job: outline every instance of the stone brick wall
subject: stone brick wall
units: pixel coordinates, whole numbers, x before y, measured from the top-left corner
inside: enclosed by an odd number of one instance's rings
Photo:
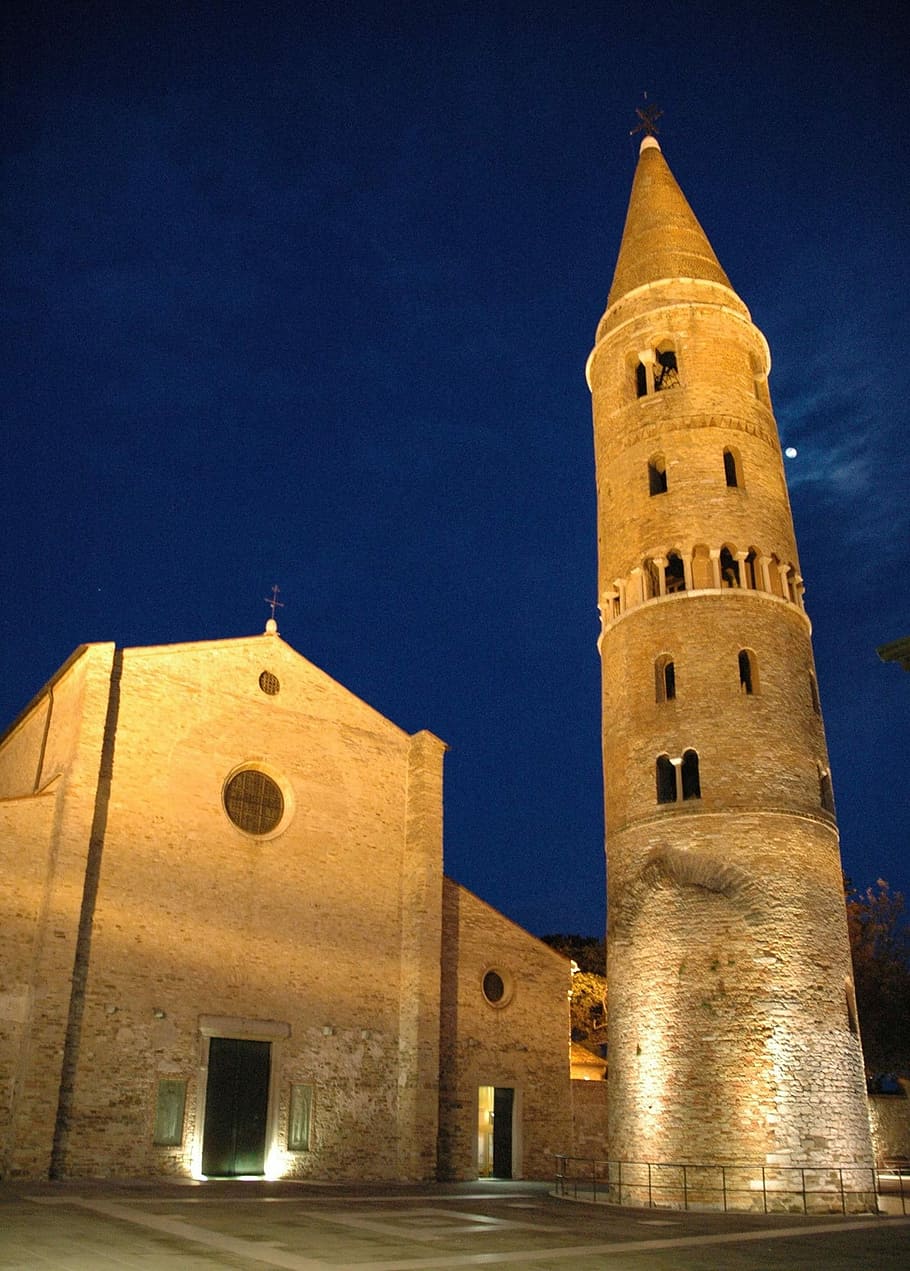
[[[442,1179],[468,1179],[477,1177],[478,1086],[512,1087],[516,1092],[513,1149],[514,1177],[551,1179],[554,1154],[567,1151],[572,1139],[569,1069],[569,1016],[570,962],[449,879],[444,880],[439,1165]],[[490,1005],[481,988],[486,971],[496,969],[506,982],[507,1000],[503,1006]]]
[[[622,1159],[800,1164],[822,1159],[835,1164],[866,1163],[867,1121],[859,1039],[852,1029],[846,992],[851,967],[842,918],[836,845],[829,827],[782,816],[712,816],[682,811],[669,822],[656,820],[618,835],[619,860],[610,875],[610,1022],[611,1156]],[[789,871],[798,862],[798,881]]]
[[[901,1080],[904,1096],[873,1094],[869,1096],[869,1110],[876,1164],[881,1167],[888,1163],[901,1162],[904,1168],[910,1168],[910,1081]]]
[[[726,542],[745,549],[752,547],[799,565],[776,428],[770,409],[756,394],[751,364],[765,351],[758,331],[728,307],[729,293],[718,290],[708,305],[703,286],[697,293],[699,303],[689,302],[685,294],[653,312],[647,311],[606,334],[591,363],[593,405],[597,420],[595,455],[603,514],[600,526],[601,590],[607,590],[655,547],[690,549],[698,543],[719,547]],[[655,345],[666,334],[678,352],[680,386],[642,400],[635,398],[634,359],[638,351]],[[647,464],[657,451],[666,458],[667,494],[649,495]],[[727,487],[722,460],[725,446],[739,451],[743,481],[738,488]],[[638,297],[639,308],[649,300],[648,294]]]
[[[0,998],[6,1001],[7,1021],[0,1026],[0,1078],[4,1094],[0,1123],[0,1176],[47,1176],[51,1162],[87,855],[95,804],[100,757],[110,686],[114,645],[98,645],[80,649],[0,740],[0,785],[6,796],[0,805],[3,831],[0,849],[5,886],[0,924]]]
[[[834,825],[834,818],[821,808],[819,770],[829,766],[821,716],[813,708],[810,675],[815,672],[806,617],[794,606],[754,592],[738,590],[698,595],[671,596],[645,605],[619,622],[604,636],[603,697],[612,762],[605,766],[608,834],[616,833],[632,821],[668,811],[656,804],[656,759],[662,752],[679,757],[689,746],[698,752],[702,811],[745,809],[794,812]],[[673,701],[656,701],[655,662],[662,653],[674,659],[676,695]],[[753,694],[744,694],[740,682],[738,656],[742,649],[752,650],[757,671]]]
[[[15,1131],[14,1120],[19,1114],[31,1044],[36,989],[35,963],[40,957],[47,933],[43,918],[46,890],[47,851],[33,852],[24,849],[33,841],[46,845],[50,840],[56,801],[52,793],[33,799],[0,801],[0,872],[5,900],[0,921],[0,1178],[7,1176]],[[56,942],[65,942],[63,930]]]
[[[573,1131],[571,1151],[574,1156],[601,1161],[606,1159],[608,1136],[607,1132],[608,1082],[603,1080],[573,1080],[571,1084]]]

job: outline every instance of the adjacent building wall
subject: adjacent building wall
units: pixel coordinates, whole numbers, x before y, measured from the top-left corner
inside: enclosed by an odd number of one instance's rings
[[[570,962],[448,878],[444,885],[443,921],[439,1173],[444,1180],[477,1178],[478,1087],[510,1087],[515,1090],[513,1172],[516,1178],[552,1178],[554,1157],[571,1143],[572,1128],[569,1074],[569,1018]],[[484,975],[494,969],[502,978],[506,991],[501,1003],[491,1004],[483,994]]]
[[[605,1145],[607,1141],[607,1106],[608,1080],[586,1080],[572,1080],[571,1087],[573,1123],[572,1154],[577,1157],[601,1161],[606,1158]]]
[[[111,686],[114,646],[107,644],[80,648],[0,739],[0,868],[6,884],[0,941],[0,1175],[44,1177],[51,1170],[65,1048],[73,1002],[72,988],[89,847],[96,810],[98,779]]]
[[[899,1079],[903,1094],[870,1094],[869,1099],[870,1120],[876,1163],[879,1167],[900,1162],[905,1169],[910,1167],[910,1080]]]

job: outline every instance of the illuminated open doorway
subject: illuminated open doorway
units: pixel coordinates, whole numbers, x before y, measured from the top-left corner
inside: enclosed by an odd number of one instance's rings
[[[478,1177],[512,1178],[513,1174],[512,1161],[514,1097],[514,1089],[510,1087],[480,1086],[478,1092]]]

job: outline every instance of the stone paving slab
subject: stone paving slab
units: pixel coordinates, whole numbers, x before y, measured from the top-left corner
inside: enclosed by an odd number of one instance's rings
[[[719,1271],[758,1268],[765,1271],[824,1266],[826,1271],[874,1267],[876,1271],[905,1271],[910,1264],[910,1218],[831,1218],[670,1212],[569,1204],[550,1197],[546,1185],[507,1184],[398,1188],[315,1188],[309,1185],[221,1183],[192,1186],[118,1183],[0,1184],[0,1270],[49,1268],[60,1271],[202,1271],[218,1268],[236,1271],[359,1271],[434,1271],[438,1268],[509,1267],[530,1271],[595,1271]]]

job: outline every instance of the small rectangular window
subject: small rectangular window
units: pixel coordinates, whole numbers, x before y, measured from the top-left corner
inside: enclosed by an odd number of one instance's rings
[[[665,460],[662,456],[655,456],[648,465],[649,492],[651,496],[667,492],[668,484]]]
[[[312,1123],[313,1099],[313,1088],[310,1084],[296,1084],[291,1085],[291,1092],[288,1125],[288,1151],[309,1151]]]
[[[180,1146],[183,1140],[183,1128],[186,1097],[186,1081],[166,1079],[158,1082],[154,1136],[153,1142],[157,1145],[168,1146]]]

